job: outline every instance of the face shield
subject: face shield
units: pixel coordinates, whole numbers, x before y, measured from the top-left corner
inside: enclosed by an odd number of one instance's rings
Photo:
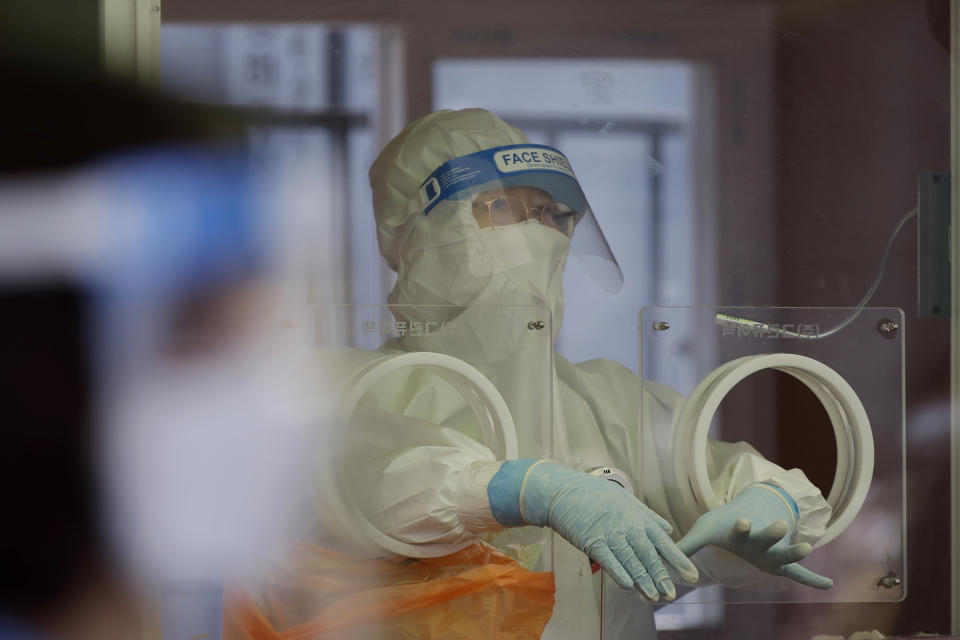
[[[399,253],[403,256],[478,238],[488,245],[500,230],[504,238],[520,226],[535,224],[548,228],[569,239],[569,252],[577,256],[587,273],[607,291],[616,292],[622,285],[622,273],[598,224],[566,156],[555,148],[533,144],[517,144],[497,147],[455,158],[441,165],[420,185],[419,195],[422,213],[411,227]],[[511,237],[515,255],[500,258],[504,268],[509,269],[514,262],[537,258],[539,246],[517,247],[518,241]]]

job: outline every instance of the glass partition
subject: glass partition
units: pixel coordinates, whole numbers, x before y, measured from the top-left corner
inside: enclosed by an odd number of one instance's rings
[[[738,462],[708,445],[708,439],[727,442],[744,441],[783,468],[799,468],[816,485],[833,509],[826,530],[802,565],[835,581],[832,589],[818,590],[754,570],[712,548],[694,555],[707,581],[732,586],[690,589],[678,603],[849,602],[892,602],[906,596],[904,366],[905,327],[902,310],[885,308],[772,308],[652,307],[640,313],[641,371],[645,387],[642,402],[654,405],[666,384],[685,396],[683,407],[665,418],[647,407],[641,412],[645,463],[657,464],[676,526],[685,533],[701,513],[726,501],[714,491],[729,487],[718,480],[725,466]],[[673,448],[666,457],[649,455],[649,444],[669,441]],[[624,597],[609,580],[605,585],[605,604]],[[645,472],[644,482],[657,480]]]
[[[463,564],[478,554],[488,557],[475,536],[441,534],[443,515],[425,516],[443,510],[443,498],[432,499],[423,488],[461,481],[445,469],[475,461],[494,461],[520,457],[545,458],[553,451],[550,311],[541,307],[508,306],[449,307],[445,306],[321,305],[304,308],[300,317],[287,319],[287,330],[300,336],[296,342],[310,346],[297,369],[296,382],[321,406],[335,409],[323,425],[323,450],[317,452],[312,478],[306,478],[303,536],[278,545],[257,576],[248,576],[245,586],[228,589],[227,618],[253,607],[275,631],[292,633],[295,627],[319,632],[343,625],[343,611],[363,600],[368,619],[350,621],[348,628],[364,637],[388,637],[404,624],[385,612],[397,598],[409,597],[403,586],[457,570],[466,581]],[[552,584],[553,550],[550,529],[520,527],[481,537],[502,555],[486,559],[495,566],[509,558]]]
[[[331,305],[312,308],[317,348],[316,358],[341,384],[331,388],[341,402],[345,393],[352,392],[356,399],[351,408],[359,413],[370,408],[386,413],[402,413],[404,417],[453,428],[489,448],[497,459],[550,457],[553,449],[551,368],[552,356],[549,309],[534,306],[422,307],[374,305]],[[394,447],[429,446],[444,442],[434,434],[400,435],[386,432],[404,425],[358,424],[355,416],[344,416],[343,451],[368,459],[372,450]],[[548,537],[542,530],[530,527],[502,533],[488,539],[533,568],[548,570],[552,564]],[[345,487],[366,485],[362,477],[352,477],[348,454],[343,463],[336,460],[340,446],[332,446],[334,478],[348,478]],[[370,363],[383,363],[409,353],[429,356],[410,359],[371,383]],[[503,401],[504,415],[489,417],[497,401]],[[428,394],[433,400],[428,402],[420,394]]]
[[[847,528],[802,563],[836,580],[834,588],[820,593],[768,576],[741,587],[706,586],[685,593],[686,605],[656,606],[656,630],[671,639],[780,638],[795,640],[874,629],[888,635],[950,631],[951,555],[950,323],[918,307],[918,288],[941,280],[950,267],[932,263],[945,247],[941,198],[918,197],[918,174],[942,176],[950,165],[950,3],[945,0],[819,2],[694,0],[682,3],[493,2],[483,10],[435,0],[397,6],[394,2],[276,3],[164,0],[164,82],[189,100],[219,103],[231,117],[249,119],[254,157],[266,168],[300,166],[319,193],[303,199],[318,232],[300,238],[311,249],[301,284],[307,300],[380,304],[396,277],[380,257],[367,171],[379,151],[410,122],[438,108],[489,108],[536,142],[554,145],[567,155],[625,276],[623,292],[613,296],[593,286],[572,259],[564,272],[565,323],[533,334],[574,363],[605,357],[689,397],[716,367],[742,357],[784,353],[812,358],[833,370],[853,388],[869,420],[875,451],[869,491]],[[707,431],[721,442],[749,442],[763,457],[785,468],[800,468],[829,498],[842,462],[830,412],[808,384],[787,372],[769,368],[750,374],[729,389]],[[344,307],[327,315],[331,348],[374,350],[406,330],[385,306]],[[869,292],[871,306],[840,332],[822,336]],[[491,375],[519,424],[523,403]],[[565,601],[579,613],[595,605],[592,595]],[[584,432],[580,443],[612,450],[611,443]],[[451,353],[487,374],[491,366]],[[646,306],[638,339],[635,312]],[[417,350],[447,353],[422,341]],[[735,318],[718,325],[718,310]],[[630,593],[624,605],[642,611]],[[535,455],[561,454],[532,446]]]

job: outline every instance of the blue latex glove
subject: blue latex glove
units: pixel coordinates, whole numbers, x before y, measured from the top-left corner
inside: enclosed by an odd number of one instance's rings
[[[550,527],[604,568],[621,587],[637,589],[653,602],[659,600],[661,594],[669,600],[676,598],[676,590],[660,556],[682,577],[693,584],[699,579],[697,569],[670,538],[671,525],[626,490],[607,480],[548,461],[515,460],[505,462],[489,484],[487,491],[493,515],[504,526],[520,526],[527,524]]]
[[[815,573],[795,563],[811,553],[812,547],[809,543],[790,544],[790,540],[797,530],[799,514],[795,500],[784,489],[767,482],[748,486],[731,501],[700,516],[688,533],[676,544],[689,557],[705,546],[714,544],[747,561],[755,567],[767,573],[784,576],[805,585],[821,589],[829,589],[834,585],[831,579]]]

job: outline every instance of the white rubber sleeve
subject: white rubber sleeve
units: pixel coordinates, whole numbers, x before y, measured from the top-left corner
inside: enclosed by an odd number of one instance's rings
[[[856,393],[840,375],[819,361],[796,354],[777,353],[743,357],[724,364],[704,379],[690,396],[680,412],[673,438],[673,467],[684,518],[693,518],[724,503],[730,497],[716,493],[716,468],[712,482],[708,464],[714,458],[709,448],[719,445],[708,440],[709,427],[723,399],[732,388],[746,377],[763,369],[775,369],[790,374],[805,384],[821,401],[834,429],[837,449],[837,467],[833,486],[826,501],[833,510],[824,533],[812,546],[822,546],[844,531],[856,516],[868,493],[873,473],[874,451],[871,427],[866,412]],[[810,485],[797,469],[794,478],[785,475],[774,481],[800,502],[804,496],[795,495],[790,486]],[[815,534],[818,527],[815,516],[813,521],[802,522],[806,535]],[[736,483],[725,482],[722,487]]]

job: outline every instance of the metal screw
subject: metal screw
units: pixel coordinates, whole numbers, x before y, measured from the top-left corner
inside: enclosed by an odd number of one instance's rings
[[[901,579],[892,573],[885,576],[879,580],[876,586],[878,587],[882,587],[886,589],[891,589],[895,587],[900,586],[902,582]]]
[[[537,320],[535,321],[529,321],[526,327],[530,330],[542,330],[545,326],[545,322]]]
[[[877,325],[877,329],[884,338],[891,339],[895,337],[900,328],[898,323],[890,319],[884,318]]]
[[[659,322],[654,322],[652,326],[653,330],[658,331],[665,331],[671,328],[669,322],[663,321],[657,321]]]

